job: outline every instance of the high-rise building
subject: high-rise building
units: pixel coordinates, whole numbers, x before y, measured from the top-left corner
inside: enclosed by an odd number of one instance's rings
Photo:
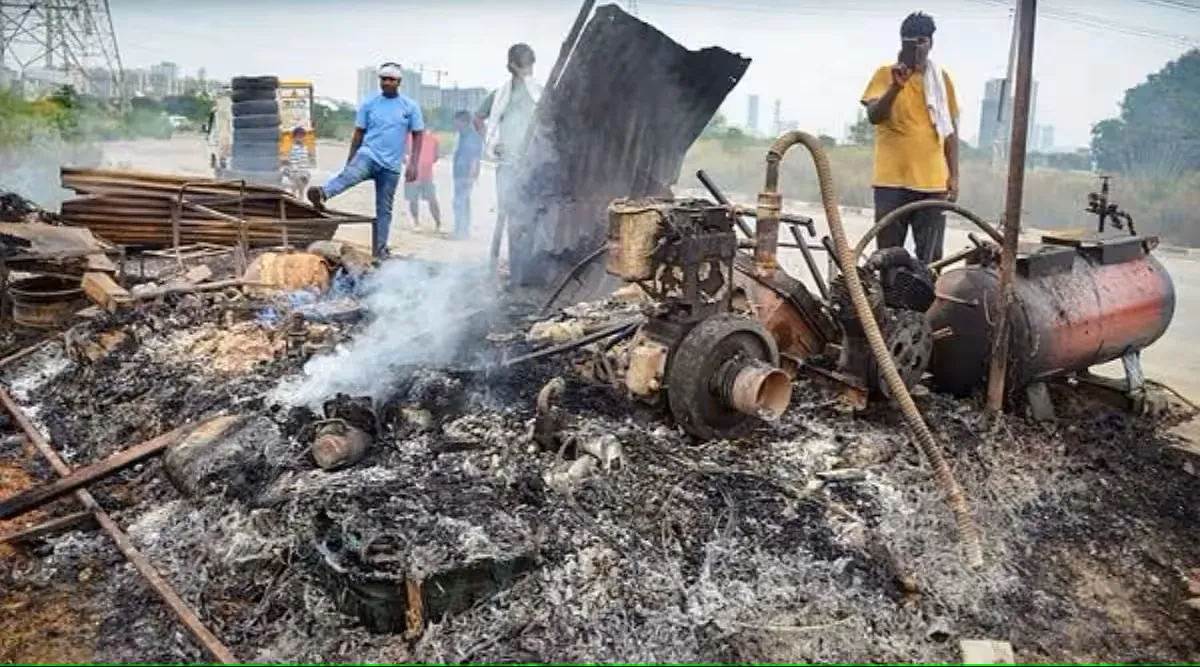
[[[748,104],[746,126],[747,130],[752,134],[757,134],[759,127],[759,95],[749,95],[748,100]]]
[[[979,148],[992,152],[998,142],[1002,147],[1006,147],[1011,137],[1012,95],[1004,79],[991,79],[985,84],[985,93],[981,106],[981,114],[979,134]],[[1038,82],[1033,80],[1031,88],[1030,113],[1029,120],[1031,133],[1029,137],[1028,145],[1036,148],[1039,144],[1036,132],[1036,117]],[[1001,101],[1004,97],[1003,109],[1001,111]]]
[[[1040,127],[1038,147],[1041,152],[1049,152],[1054,148],[1055,132],[1055,127],[1052,125],[1041,125]]]
[[[402,70],[401,94],[407,96],[420,104],[424,105],[422,94],[423,84],[423,77],[421,72],[407,69]]]
[[[379,90],[377,76],[377,67],[364,67],[357,70],[357,91],[356,104],[361,105],[368,99],[377,94]]]
[[[488,95],[488,90],[482,87],[468,88],[455,88],[441,89],[441,108],[456,112],[465,110],[473,113]]]
[[[163,97],[178,94],[178,66],[171,62],[164,62],[150,67],[150,87],[149,94],[156,97]]]

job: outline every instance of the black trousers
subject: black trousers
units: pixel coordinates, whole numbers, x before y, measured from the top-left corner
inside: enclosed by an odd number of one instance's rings
[[[909,228],[912,228],[918,259],[927,264],[942,258],[943,252],[945,225],[945,210],[927,209],[918,211],[890,225],[879,233],[876,239],[877,248],[901,247],[905,245]],[[921,192],[903,188],[885,187],[874,187],[875,222],[879,221],[889,212],[906,204],[927,199],[945,199],[945,193]]]

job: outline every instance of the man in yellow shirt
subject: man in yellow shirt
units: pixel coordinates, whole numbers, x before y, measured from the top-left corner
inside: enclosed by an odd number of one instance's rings
[[[869,82],[861,100],[876,131],[873,182],[876,221],[903,204],[933,198],[955,201],[958,195],[958,105],[952,79],[929,58],[936,26],[931,16],[918,12],[908,16],[901,24],[901,51],[897,63],[880,67]],[[904,246],[908,229],[912,227],[918,258],[927,263],[941,258],[945,225],[944,210],[923,210],[891,225],[878,235],[877,247]]]

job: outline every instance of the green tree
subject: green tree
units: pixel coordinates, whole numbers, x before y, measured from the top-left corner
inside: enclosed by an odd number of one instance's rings
[[[818,137],[823,147],[828,148],[833,148],[837,146],[837,140],[833,137],[826,134],[822,134]]]
[[[866,115],[860,111],[857,121],[849,130],[849,139],[852,144],[862,146],[874,143],[875,131],[874,127],[870,122]]]
[[[322,103],[318,103],[313,106],[313,123],[315,131],[318,137],[341,140],[348,140],[353,134],[356,109],[348,104],[340,103],[335,107]]]
[[[1098,123],[1092,129],[1091,149],[1098,166],[1101,170],[1120,171],[1140,170],[1162,176],[1175,177],[1186,171],[1200,170],[1200,114],[1195,110],[1200,109],[1200,49],[1193,49],[1148,77],[1146,81],[1127,90],[1122,101],[1119,116]]]

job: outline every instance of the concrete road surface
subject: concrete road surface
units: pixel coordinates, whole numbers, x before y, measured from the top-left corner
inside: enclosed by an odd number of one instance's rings
[[[1186,254],[1158,254],[1174,280],[1178,296],[1173,324],[1161,340],[1142,354],[1147,375],[1168,384],[1187,395],[1200,398],[1200,357],[1187,342],[1194,333],[1200,331],[1200,309],[1196,307],[1200,291],[1191,289],[1200,283],[1200,264]],[[456,242],[433,232],[428,210],[422,204],[420,226],[414,226],[402,193],[398,191],[389,242],[395,252],[437,258],[476,262],[486,261],[495,217],[494,170],[485,162],[473,198],[473,222],[470,239]],[[106,166],[185,174],[210,175],[205,141],[197,135],[182,135],[170,140],[141,140],[103,144]],[[347,156],[348,144],[322,140],[318,147],[318,167],[314,174],[313,184],[322,183],[342,168]],[[353,213],[373,215],[374,191],[369,181],[329,201],[329,207]],[[451,163],[446,157],[435,164],[435,184],[443,215],[443,233],[453,228]],[[852,243],[869,229],[872,222],[868,215],[846,212],[842,216]],[[793,275],[801,278],[812,287],[807,269],[797,251],[781,251],[781,264]],[[818,238],[828,233],[823,213],[818,205],[784,202],[787,210],[811,216],[817,221]],[[946,252],[969,245],[966,234],[974,227],[953,225],[947,231]],[[369,245],[368,226],[342,226],[337,237]],[[752,206],[753,194],[731,194],[732,199]],[[679,185],[681,191],[700,186],[686,176]],[[1101,369],[1107,374],[1120,375],[1120,366],[1117,362]],[[822,252],[816,258],[823,267],[827,260]]]

